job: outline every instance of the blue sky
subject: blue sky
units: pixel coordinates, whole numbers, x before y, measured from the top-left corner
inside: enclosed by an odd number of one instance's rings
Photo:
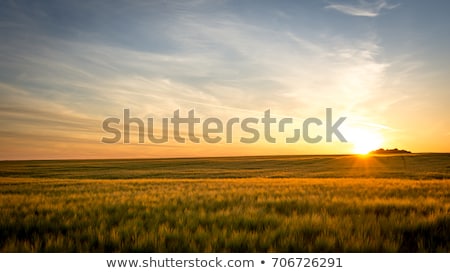
[[[52,158],[139,157],[297,153],[347,153],[352,151],[353,142],[345,144],[251,145],[178,145],[171,143],[164,145],[105,145],[100,143],[102,120],[110,116],[121,116],[123,108],[128,108],[138,117],[170,117],[175,109],[186,112],[194,108],[200,117],[216,116],[220,118],[260,116],[267,108],[280,117],[303,118],[322,115],[325,108],[332,108],[337,115],[348,117],[346,124],[350,140],[361,137],[355,130],[381,136],[385,147],[398,147],[420,152],[449,152],[450,101],[449,80],[449,1],[397,1],[391,0],[353,1],[197,1],[1,1],[0,6],[0,136],[0,159]]]

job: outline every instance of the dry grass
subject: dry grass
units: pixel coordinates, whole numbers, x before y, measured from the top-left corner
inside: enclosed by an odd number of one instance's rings
[[[113,180],[38,178],[19,178],[5,177],[0,179],[0,251],[7,252],[270,252],[450,252],[450,183],[449,179],[433,180],[420,180],[371,178],[257,178],[233,179],[229,178],[211,179],[207,178],[183,179],[119,179]]]

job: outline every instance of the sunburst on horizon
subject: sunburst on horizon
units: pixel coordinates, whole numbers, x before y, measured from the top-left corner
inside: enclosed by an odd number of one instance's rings
[[[353,144],[353,153],[358,154],[367,154],[372,151],[380,148],[383,143],[383,137],[379,133],[375,132],[365,129],[356,128],[350,130],[348,134],[349,142]]]

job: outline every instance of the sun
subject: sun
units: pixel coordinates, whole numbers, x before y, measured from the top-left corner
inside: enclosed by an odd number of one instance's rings
[[[372,151],[380,148],[383,142],[382,136],[376,132],[368,130],[362,129],[353,129],[348,133],[349,142],[353,144],[353,153],[358,154],[366,154]]]

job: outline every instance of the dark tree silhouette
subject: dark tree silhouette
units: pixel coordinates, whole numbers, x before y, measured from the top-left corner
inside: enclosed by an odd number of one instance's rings
[[[385,149],[381,148],[370,152],[370,154],[409,154],[412,152],[405,150],[400,150],[396,148],[392,149]]]

